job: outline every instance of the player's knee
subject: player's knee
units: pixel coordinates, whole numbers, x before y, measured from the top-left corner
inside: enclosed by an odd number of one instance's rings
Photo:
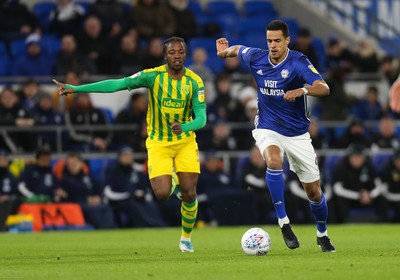
[[[189,189],[191,190],[187,190],[185,191],[181,190],[182,196],[182,200],[188,203],[191,203],[195,201],[196,199],[196,193],[195,189]]]
[[[307,195],[308,199],[314,202],[318,203],[321,199],[321,192],[317,189],[309,189],[311,190],[307,190]]]
[[[164,201],[168,200],[170,193],[170,191],[165,189],[155,189],[154,192],[155,195],[158,200]]]

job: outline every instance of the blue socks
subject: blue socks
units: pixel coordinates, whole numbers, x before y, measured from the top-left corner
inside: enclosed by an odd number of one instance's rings
[[[284,185],[283,170],[274,170],[267,168],[266,175],[266,180],[269,190],[275,209],[278,219],[282,219],[286,217],[287,217],[284,201]]]
[[[316,220],[318,233],[322,233],[320,234],[326,235],[327,227],[326,222],[327,224],[328,213],[328,209],[326,199],[323,193],[322,193],[320,202],[316,203],[317,202],[310,201],[310,208]]]

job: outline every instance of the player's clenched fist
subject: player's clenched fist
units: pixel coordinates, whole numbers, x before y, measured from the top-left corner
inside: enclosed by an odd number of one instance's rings
[[[71,94],[75,91],[74,90],[73,88],[66,88],[66,84],[60,82],[54,79],[52,80],[59,88],[59,95],[66,95]]]
[[[225,38],[219,38],[221,39],[217,39],[216,42],[217,55],[221,58],[225,58],[226,54],[223,51],[229,47],[229,43],[227,39]]]

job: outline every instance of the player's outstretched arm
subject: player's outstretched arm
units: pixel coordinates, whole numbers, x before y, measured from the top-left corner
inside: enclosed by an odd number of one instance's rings
[[[241,46],[240,45],[236,45],[229,47],[229,43],[227,39],[225,38],[220,38],[216,40],[216,42],[217,56],[221,58],[234,57],[236,57],[238,54],[239,50]]]
[[[71,94],[75,92],[87,92],[85,93],[93,92],[106,93],[113,92],[121,90],[128,88],[125,81],[125,77],[121,79],[114,79],[106,80],[94,83],[76,86],[62,83],[54,79],[53,78],[53,82],[59,87],[59,95],[66,95]]]

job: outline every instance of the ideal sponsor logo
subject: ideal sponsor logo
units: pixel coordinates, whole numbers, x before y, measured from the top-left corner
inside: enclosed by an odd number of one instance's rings
[[[179,99],[165,98],[164,98],[162,102],[163,107],[176,108],[184,108],[184,101]]]

